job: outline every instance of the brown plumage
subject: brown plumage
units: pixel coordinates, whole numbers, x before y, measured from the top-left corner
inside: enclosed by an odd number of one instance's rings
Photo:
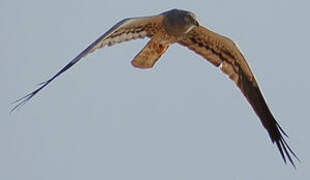
[[[262,93],[260,90],[255,78],[247,62],[237,46],[236,46],[234,42],[227,38],[200,26],[193,29],[188,33],[186,38],[179,42],[181,44],[191,49],[202,56],[216,66],[220,66],[221,70],[233,80],[247,99],[253,109],[260,119],[264,127],[266,128],[273,143],[275,142],[285,163],[286,162],[286,156],[294,167],[296,167],[290,155],[291,153],[297,160],[298,158],[283,138],[283,135],[287,136],[273,116],[267,105]]]
[[[276,144],[284,161],[288,158],[291,164],[295,167],[291,154],[298,160],[298,158],[288,145],[284,139],[285,133],[273,116],[267,105],[262,93],[259,88],[258,84],[244,56],[234,42],[227,38],[207,29],[199,24],[198,20],[193,13],[182,10],[174,9],[155,16],[124,19],[115,25],[90,45],[50,79],[43,83],[39,88],[18,100],[18,104],[12,109],[12,111],[24,104],[56,78],[88,54],[99,48],[103,48],[106,45],[110,46],[114,44],[138,38],[143,38],[147,37],[151,39],[147,45],[140,51],[132,61],[132,65],[139,68],[151,68],[172,43],[178,43],[189,48],[222,70],[228,77],[234,81],[248,101],[268,132],[272,142]]]

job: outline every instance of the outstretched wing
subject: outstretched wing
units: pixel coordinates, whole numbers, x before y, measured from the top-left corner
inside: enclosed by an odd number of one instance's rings
[[[27,102],[29,100],[46,86],[56,78],[88,54],[91,53],[97,49],[105,46],[106,45],[110,46],[116,43],[120,43],[124,41],[128,41],[129,40],[138,38],[151,37],[162,27],[163,15],[156,16],[144,17],[132,18],[128,18],[123,20],[119,22],[115,25],[109,30],[96,40],[77,56],[66,65],[58,72],[52,77],[45,82],[41,83],[40,87],[23,97],[15,101],[17,104],[11,111],[11,112]]]
[[[205,28],[201,26],[193,29],[188,33],[185,39],[178,42],[199,54],[214,65],[218,67],[233,80],[240,89],[260,119],[264,127],[266,128],[273,143],[275,142],[280,152],[282,157],[286,163],[286,156],[294,167],[295,167],[294,163],[291,157],[291,153],[298,161],[298,158],[285,141],[283,135],[287,136],[273,116],[267,105],[262,93],[248,64],[237,46],[229,39]]]

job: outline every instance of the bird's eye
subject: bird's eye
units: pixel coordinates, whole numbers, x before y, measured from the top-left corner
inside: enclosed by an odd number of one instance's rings
[[[190,22],[190,17],[188,16],[184,16],[184,20],[186,23]]]

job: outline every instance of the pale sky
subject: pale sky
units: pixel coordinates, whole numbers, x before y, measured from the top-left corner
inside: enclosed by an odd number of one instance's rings
[[[52,1],[36,0],[20,1],[0,0],[0,82],[2,82],[0,108],[0,179],[11,180],[45,180],[90,179],[129,180],[246,179],[283,179],[310,179],[309,110],[309,96],[310,88],[309,77],[310,5],[309,1],[268,0],[254,1],[228,0],[208,1],[204,0],[196,1],[144,1],[131,0],[124,5],[123,1],[89,0],[56,0]],[[234,83],[218,69],[193,52],[176,44],[170,47],[153,69],[143,70],[134,68],[130,63],[134,56],[144,47],[148,39],[132,41],[101,49],[86,57],[38,94],[18,111],[11,114],[12,102],[35,89],[37,84],[48,79],[91,43],[117,22],[128,17],[154,15],[173,8],[185,9],[195,13],[203,25],[234,40],[240,46],[253,70],[274,116],[290,137],[286,140],[302,161],[296,163],[297,171],[289,164],[285,165],[275,145],[271,143],[269,136],[256,115]]]

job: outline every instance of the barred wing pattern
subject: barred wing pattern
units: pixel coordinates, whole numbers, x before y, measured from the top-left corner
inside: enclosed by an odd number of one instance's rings
[[[40,87],[23,97],[15,101],[17,104],[11,111],[11,112],[18,108],[24,104],[28,101],[35,95],[56,78],[67,70],[80,60],[85,56],[99,48],[103,48],[106,45],[110,46],[116,43],[120,43],[126,41],[139,38],[152,37],[158,30],[162,28],[162,23],[164,16],[160,15],[158,16],[141,17],[135,18],[128,18],[123,20],[119,22],[115,25],[109,30],[96,40],[77,56],[66,65],[52,77],[46,81],[40,84]]]
[[[286,163],[286,156],[291,163],[295,167],[294,163],[291,156],[292,155],[298,160],[298,158],[288,145],[282,135],[287,136],[273,116],[267,105],[262,93],[248,64],[237,46],[229,39],[205,28],[201,26],[193,29],[189,32],[184,40],[179,41],[180,44],[185,46],[199,54],[214,65],[218,67],[234,81],[259,117],[264,127],[266,128],[273,143],[275,142],[280,152],[282,157]]]

